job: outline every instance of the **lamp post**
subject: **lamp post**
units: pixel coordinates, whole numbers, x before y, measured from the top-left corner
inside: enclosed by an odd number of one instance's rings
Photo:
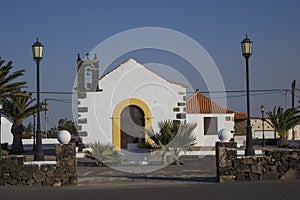
[[[38,41],[38,37],[37,40],[32,46],[33,59],[35,60],[37,68],[37,111],[37,127],[36,140],[36,144],[34,158],[35,161],[44,161],[44,155],[42,147],[41,124],[40,126],[40,89],[39,64],[42,59],[43,53],[43,48],[44,46]]]
[[[1,121],[2,117],[1,115],[2,113],[3,103],[0,99],[0,157],[2,157],[2,150],[1,141],[2,143],[1,138],[1,123],[2,119]]]
[[[255,152],[253,148],[252,139],[252,133],[250,119],[250,102],[249,83],[249,67],[248,60],[252,53],[252,42],[251,40],[247,38],[247,34],[246,33],[246,37],[241,43],[242,53],[246,60],[246,78],[247,96],[247,118],[246,137],[246,145],[245,154],[246,156],[250,156],[255,155]]]
[[[35,121],[36,117],[36,116],[37,115],[33,114],[33,151],[35,151],[36,141],[35,142],[36,138],[36,121],[35,123],[36,119]]]
[[[264,126],[264,108],[263,104],[260,108],[260,109],[262,116],[262,140],[263,138],[262,147],[266,146],[265,145],[265,141]]]

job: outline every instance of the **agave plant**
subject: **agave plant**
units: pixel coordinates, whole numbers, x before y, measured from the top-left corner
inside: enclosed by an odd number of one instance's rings
[[[280,106],[277,109],[275,106],[272,112],[271,111],[267,113],[269,119],[268,123],[273,127],[275,131],[279,134],[280,138],[278,142],[278,146],[286,146],[288,145],[287,141],[285,137],[288,131],[298,124],[300,123],[300,110],[299,110],[295,108],[289,108],[285,110]]]
[[[95,161],[97,166],[105,166],[107,162],[114,162],[119,161],[120,155],[119,151],[112,145],[110,144],[103,144],[99,142],[95,142],[95,143],[90,144],[90,151],[86,151],[85,153],[86,157],[91,159]]]
[[[179,160],[180,152],[182,151],[187,152],[185,151],[191,150],[191,146],[195,145],[196,139],[192,132],[198,124],[193,124],[177,122],[170,120],[166,120],[158,123],[159,131],[157,132],[154,131],[153,128],[146,129],[146,133],[152,140],[157,148],[159,148],[162,153],[163,160],[168,163],[168,157],[171,157],[173,164],[183,164]]]

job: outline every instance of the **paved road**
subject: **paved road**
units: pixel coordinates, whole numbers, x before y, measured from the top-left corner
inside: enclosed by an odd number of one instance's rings
[[[0,200],[7,200],[57,200],[61,199],[66,200],[92,200],[121,199],[141,199],[150,200],[157,199],[161,200],[165,199],[170,200],[176,199],[185,200],[201,199],[210,200],[222,200],[226,199],[231,200],[283,200],[292,200],[299,199],[300,191],[300,181],[290,181],[286,182],[278,181],[264,181],[260,182],[249,182],[239,183],[221,184],[217,183],[211,184],[201,184],[203,183],[191,184],[188,183],[184,184],[150,185],[123,185],[109,186],[63,187],[59,188],[47,187],[0,187]]]

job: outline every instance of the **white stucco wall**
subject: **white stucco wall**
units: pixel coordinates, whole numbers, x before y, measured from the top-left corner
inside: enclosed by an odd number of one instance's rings
[[[261,118],[251,118],[252,134],[253,138],[258,138],[262,139],[262,134],[263,136],[262,129],[262,122]],[[264,119],[266,120],[264,123],[264,130],[265,138],[274,138],[274,130],[270,124],[266,121],[269,121],[269,119]],[[298,140],[300,139],[300,125],[297,125],[294,127],[295,139]],[[291,128],[288,132],[288,139],[292,140],[293,139],[292,130]],[[279,136],[278,133],[275,134],[276,138],[280,137]]]
[[[186,93],[186,88],[178,84],[171,83],[148,70],[143,66],[134,60],[130,59],[108,74],[99,81],[99,88],[104,90],[101,92],[97,92],[87,93],[87,99],[80,99],[80,107],[88,107],[88,113],[80,113],[81,118],[87,118],[88,120],[87,124],[82,124],[82,130],[88,132],[88,136],[83,138],[83,142],[87,144],[92,142],[99,141],[104,143],[108,142],[112,143],[112,115],[115,108],[121,101],[131,98],[136,98],[141,100],[150,108],[152,116],[152,125],[155,130],[157,130],[157,123],[162,120],[171,119],[175,119],[176,115],[173,111],[173,107],[177,107],[177,102],[185,102],[183,97]]]
[[[233,113],[231,114],[187,114],[187,122],[190,123],[197,123],[197,126],[193,132],[197,138],[197,142],[195,146],[215,146],[215,141],[219,141],[217,133],[216,135],[204,135],[204,117],[217,117],[217,130],[219,131],[222,129],[227,129],[231,131],[234,130],[234,115]],[[226,121],[225,119],[226,117],[230,117],[231,121]]]
[[[10,121],[2,114],[1,117],[1,143],[5,143],[12,144],[13,140],[13,134],[12,136],[10,129],[11,131],[12,122]]]

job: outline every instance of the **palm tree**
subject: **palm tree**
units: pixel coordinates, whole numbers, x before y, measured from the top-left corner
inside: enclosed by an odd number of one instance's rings
[[[3,109],[7,116],[11,118],[13,120],[13,124],[11,128],[11,132],[13,135],[13,142],[12,146],[11,153],[16,154],[20,154],[23,152],[22,135],[24,131],[23,121],[30,116],[35,113],[37,109],[37,105],[30,105],[33,103],[34,99],[31,98],[31,94],[30,94],[26,96],[26,92],[21,92],[19,89],[18,93],[22,93],[25,95],[16,96],[12,96],[5,101]]]
[[[173,164],[183,164],[179,160],[180,152],[182,151],[186,152],[187,150],[191,150],[191,146],[195,145],[196,139],[192,132],[196,128],[197,124],[183,123],[171,120],[166,120],[158,123],[159,130],[160,131],[156,133],[152,128],[146,129],[146,133],[152,140],[155,143],[156,147],[161,149],[163,160],[167,162],[167,156],[171,156],[173,160],[172,161]]]
[[[105,166],[105,163],[119,161],[120,155],[119,151],[112,145],[110,144],[103,144],[99,142],[95,142],[95,143],[90,144],[90,151],[86,151],[85,153],[86,157],[96,161],[96,165],[99,166]]]
[[[278,108],[274,107],[273,112],[269,111],[267,114],[269,119],[268,123],[273,127],[275,131],[279,134],[280,138],[278,141],[277,145],[281,147],[285,147],[289,145],[286,138],[285,137],[288,131],[298,124],[300,123],[300,110],[299,110],[295,108],[289,108],[285,110],[280,106]]]
[[[70,131],[68,132],[72,135],[78,135],[78,133],[75,122],[71,120],[69,120],[66,118],[62,119],[64,118],[60,119],[59,118],[58,124],[58,128],[57,126],[58,131],[63,130],[65,130]]]
[[[186,124],[181,123],[179,126],[177,133],[173,139],[169,144],[169,148],[173,149],[174,154],[175,158],[175,164],[181,163],[179,161],[179,155],[181,151],[185,151],[184,152],[193,150],[190,148],[196,144],[196,136],[192,133],[195,128],[196,128],[197,124],[184,123]]]
[[[156,134],[152,127],[150,129],[146,129],[146,132],[147,134],[157,146],[161,147],[165,147],[166,146],[170,143],[175,136],[178,131],[179,127],[179,123],[177,123],[171,120],[164,120],[166,121],[162,121],[158,122],[159,133],[158,131]]]
[[[23,74],[25,70],[20,70],[13,72],[11,72],[12,67],[13,69],[12,62],[13,61],[9,61],[6,65],[3,65],[5,61],[0,59],[0,100],[4,101],[11,96],[19,95],[23,95],[27,96],[27,94],[25,93],[20,93],[20,89],[24,87],[25,87],[26,81],[16,82],[11,83],[17,78],[23,75]]]

